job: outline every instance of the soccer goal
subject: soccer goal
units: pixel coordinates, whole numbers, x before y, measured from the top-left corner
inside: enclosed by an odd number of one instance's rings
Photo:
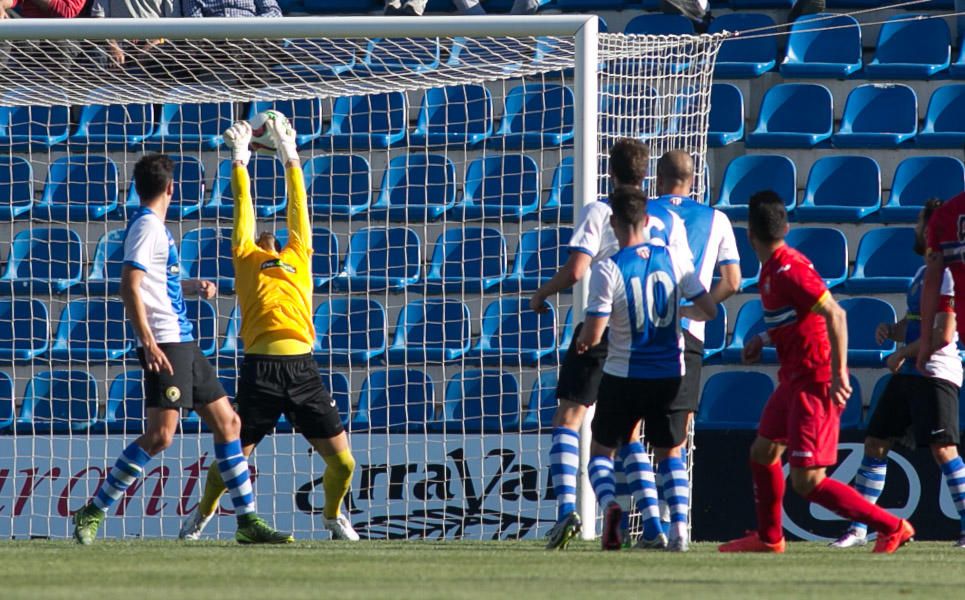
[[[133,163],[145,152],[166,151],[176,161],[176,194],[166,220],[180,249],[182,275],[214,280],[220,291],[212,301],[189,299],[188,308],[200,344],[232,396],[242,352],[230,251],[232,212],[229,159],[221,134],[232,123],[271,107],[288,115],[297,131],[314,229],[316,359],[343,417],[358,465],[344,509],[363,538],[536,538],[556,519],[548,456],[557,366],[583,313],[583,291],[557,296],[544,314],[529,310],[529,296],[563,264],[574,217],[583,205],[607,193],[606,148],[619,136],[645,139],[655,159],[669,149],[687,148],[704,174],[711,77],[720,36],[632,36],[598,33],[596,17],[551,15],[525,18],[337,18],[27,21],[0,25],[0,239],[5,260],[0,280],[0,537],[68,537],[71,516],[101,485],[112,459],[143,430],[142,391],[134,339],[117,295],[126,218],[139,201],[131,183]],[[194,413],[182,414],[181,433],[112,510],[102,530],[107,537],[174,537],[181,519],[195,504],[213,455],[212,442]],[[299,538],[321,537],[322,462],[283,419],[252,458],[259,513]],[[273,155],[251,161],[258,227],[285,239],[284,171]],[[230,536],[233,518],[213,521],[205,535]],[[591,491],[584,485],[584,523],[596,515]],[[703,199],[708,183],[701,174],[693,193]]]

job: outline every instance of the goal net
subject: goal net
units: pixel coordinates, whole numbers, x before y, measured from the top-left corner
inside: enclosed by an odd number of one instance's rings
[[[668,150],[686,148],[704,173],[711,73],[720,38],[597,35],[595,18],[560,16],[535,18],[426,19],[325,19],[137,21],[100,20],[77,30],[68,23],[26,23],[0,35],[0,145],[0,385],[0,537],[69,537],[70,515],[93,495],[119,452],[143,431],[142,383],[132,333],[118,293],[125,222],[139,201],[131,183],[134,162],[146,152],[164,151],[176,160],[176,193],[166,221],[180,252],[182,276],[210,279],[220,288],[213,300],[187,299],[197,339],[232,397],[243,352],[230,252],[232,213],[230,158],[220,134],[232,123],[272,107],[288,115],[297,131],[313,227],[315,358],[341,413],[358,466],[344,508],[362,537],[507,539],[540,536],[556,516],[549,470],[550,435],[557,368],[585,304],[580,293],[560,294],[543,314],[529,309],[529,298],[564,262],[575,213],[607,190],[606,148],[620,136],[646,140],[655,159]],[[181,518],[195,506],[213,458],[212,442],[195,413],[184,413],[173,446],[153,460],[108,516],[102,531],[107,537],[176,536]],[[252,456],[258,511],[277,527],[301,538],[327,537],[321,525],[323,462],[284,419]],[[272,155],[257,155],[249,165],[259,230],[273,231],[285,242],[284,169]],[[205,535],[225,538],[235,531],[227,500]],[[702,199],[708,181],[699,175],[693,193]]]

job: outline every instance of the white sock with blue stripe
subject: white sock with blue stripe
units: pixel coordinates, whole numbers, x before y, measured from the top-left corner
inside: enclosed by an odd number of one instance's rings
[[[945,477],[947,486],[953,500],[956,509],[960,517],[960,531],[965,536],[965,461],[960,457],[956,457],[940,466]]]
[[[106,513],[109,508],[122,497],[131,484],[143,473],[143,467],[151,460],[151,456],[146,453],[137,443],[132,443],[125,448],[92,500],[92,504]]]
[[[887,471],[887,458],[879,459],[864,455],[855,480],[855,489],[869,502],[876,504],[882,493],[885,483]],[[858,532],[863,533],[867,531],[866,523],[854,522],[850,526]]]
[[[221,444],[215,443],[214,447],[220,473],[223,481],[230,494],[235,513],[238,518],[255,512],[255,505],[253,491],[250,479],[248,462],[243,454],[240,440],[235,440]]]
[[[643,537],[647,540],[655,539],[662,531],[660,524],[658,496],[654,473],[648,456],[643,446],[639,441],[625,445],[626,453],[624,459],[624,466],[633,500],[643,519]]]
[[[588,466],[589,478],[601,509],[604,509],[612,503],[616,502],[615,495],[615,483],[613,475],[613,460],[609,457],[602,455],[592,457]]]
[[[662,488],[663,496],[669,508],[671,525],[670,531],[676,536],[685,538],[689,506],[689,484],[685,464],[679,457],[669,457],[658,463],[658,471],[662,477]]]
[[[556,496],[558,507],[557,518],[561,520],[576,510],[576,500],[579,463],[579,443],[580,437],[578,432],[564,427],[555,427],[552,434],[552,444],[550,454],[551,465],[550,470],[554,492]]]

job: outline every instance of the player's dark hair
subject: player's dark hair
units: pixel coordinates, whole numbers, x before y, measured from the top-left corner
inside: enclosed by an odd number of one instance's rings
[[[777,193],[772,190],[766,190],[755,193],[750,199],[749,206],[748,227],[751,234],[757,239],[763,242],[776,242],[784,239],[787,227],[787,214],[784,202]]]
[[[670,183],[674,185],[688,185],[693,181],[694,175],[694,165],[692,157],[686,152],[682,150],[671,150],[662,155],[657,162],[657,175],[658,183]]]
[[[135,189],[142,202],[153,200],[165,192],[166,188],[173,179],[174,165],[173,161],[165,154],[152,153],[144,156],[136,162],[134,169],[134,181]]]
[[[634,227],[645,221],[647,217],[647,195],[637,186],[623,185],[618,187],[609,194],[608,202],[615,218],[630,227]]]
[[[620,138],[612,145],[609,152],[609,166],[613,175],[617,180],[616,184],[638,186],[642,184],[648,173],[650,154],[648,146],[639,140],[628,138]]]
[[[920,230],[916,230],[916,234],[913,249],[917,255],[924,256],[927,249],[926,238],[926,229],[933,214],[944,202],[938,198],[931,198],[925,201],[919,214],[919,218],[923,226]]]

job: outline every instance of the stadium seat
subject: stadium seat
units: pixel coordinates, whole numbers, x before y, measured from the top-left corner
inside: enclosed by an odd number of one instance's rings
[[[848,313],[848,359],[849,365],[857,366],[880,367],[887,355],[895,351],[896,347],[895,342],[889,341],[882,345],[878,345],[875,340],[875,331],[878,324],[883,322],[892,323],[897,321],[895,310],[888,302],[877,298],[869,297],[846,298],[840,302],[840,307]]]
[[[162,106],[159,124],[155,131],[145,141],[145,146],[154,149],[163,149],[180,152],[187,149],[206,150],[216,150],[223,142],[222,133],[233,124],[234,118],[231,101],[219,103],[187,104],[166,104]],[[174,99],[184,94],[173,89],[169,94]]]
[[[774,68],[777,55],[777,42],[775,36],[762,36],[743,39],[739,36],[725,39],[722,44],[715,63],[714,76],[720,78],[755,78]],[[734,33],[749,30],[774,31],[775,21],[767,14],[738,12],[718,16],[709,24],[708,33],[712,34],[727,31]]]
[[[797,190],[797,177],[795,165],[788,157],[781,155],[754,154],[739,156],[732,160],[726,168],[720,187],[719,197],[715,207],[725,213],[732,219],[745,220],[747,216],[749,199],[757,192],[765,190],[774,190],[784,201],[788,212],[795,209]]]
[[[740,258],[741,279],[740,290],[743,291],[756,285],[759,279],[761,268],[761,264],[750,243],[747,233],[747,228],[738,226],[733,228]]]
[[[795,211],[799,221],[842,222],[853,223],[865,218],[879,210],[881,203],[881,176],[878,164],[872,157],[862,156],[824,156],[813,163],[808,179],[803,200]]]
[[[456,300],[428,299],[410,302],[403,308],[399,316],[392,345],[388,348],[387,357],[390,363],[397,364],[430,363],[441,363],[458,359],[470,350],[471,318],[468,306],[464,303]]]
[[[16,432],[22,434],[56,433],[61,434],[84,431],[90,428],[97,421],[98,401],[97,383],[89,372],[77,370],[40,371],[28,381],[21,407],[19,416],[16,421]]]
[[[478,144],[493,134],[493,103],[490,91],[482,85],[473,84],[427,89],[424,95],[416,127],[409,136],[409,144],[415,146],[454,146],[468,149]]]
[[[958,59],[950,66],[950,74],[953,79],[965,79],[965,44],[959,43],[959,52]],[[965,39],[961,33],[960,35],[960,39]]]
[[[352,412],[351,408],[350,385],[348,377],[343,373],[334,371],[330,372],[325,371],[321,371],[320,374],[323,383],[335,402],[341,416],[341,420],[344,428],[348,430]],[[291,424],[289,424],[283,414],[278,423],[277,431],[284,432],[283,422],[291,431]]]
[[[659,136],[675,124],[675,115],[662,115],[665,111],[661,104],[668,99],[659,95],[658,91],[649,85],[637,84],[611,85],[603,86],[599,93],[599,102],[598,113],[603,116],[600,122],[600,132],[615,137],[628,137],[645,139]],[[692,108],[680,103],[676,112],[688,112]],[[643,65],[640,70],[652,69],[649,65]]]
[[[745,144],[750,148],[811,148],[830,138],[833,130],[833,98],[830,91],[824,85],[805,83],[783,83],[771,87],[765,94],[760,108],[757,128],[746,136]]]
[[[218,359],[219,363],[232,363],[240,361],[243,354],[243,343],[240,333],[240,324],[241,318],[240,311],[240,307],[236,304],[232,309],[229,315],[223,342],[218,349]]]
[[[948,26],[944,20],[935,18],[921,18],[915,19],[913,15],[898,15],[890,18],[880,29],[874,57],[864,68],[864,74],[871,79],[888,79],[892,80],[927,79],[947,69],[950,64],[951,35]]]
[[[548,199],[539,212],[544,222],[554,223],[563,222],[570,222],[574,219],[573,196],[573,158],[569,156],[561,160],[554,171]]]
[[[456,177],[454,164],[447,156],[438,154],[407,154],[395,157],[390,162],[383,176],[380,194],[376,203],[371,207],[370,212],[373,218],[383,218],[387,215],[390,221],[417,222],[432,221],[440,218],[443,214],[454,206],[456,199]]]
[[[779,68],[781,75],[786,78],[794,77],[843,79],[861,70],[862,66],[862,46],[861,29],[856,19],[849,15],[832,15],[828,13],[819,13],[800,17],[792,25],[787,44],[786,56]]]
[[[284,211],[287,205],[287,200],[284,165],[274,157],[262,155],[253,155],[248,167],[251,181],[250,193],[253,201],[256,218],[267,218]],[[201,209],[202,217],[209,218],[232,219],[234,215],[234,198],[231,184],[232,160],[226,159],[220,162],[212,187],[210,200]]]
[[[47,352],[50,329],[47,305],[39,300],[26,298],[0,299],[0,362],[6,363],[31,361]],[[4,398],[0,393],[0,399]]]
[[[298,147],[304,147],[323,134],[322,104],[319,97],[290,100],[256,101],[251,103],[248,115],[249,121],[262,112],[269,110],[276,110],[287,117],[296,133],[296,143]],[[269,88],[263,91],[270,98],[273,90]]]
[[[518,381],[512,373],[488,370],[467,370],[456,373],[446,386],[443,418],[430,424],[430,431],[444,433],[480,433],[499,434],[519,431],[521,407]]]
[[[768,8],[779,9],[789,9],[793,4],[795,0],[729,0],[727,5],[734,9],[764,9]],[[714,4],[717,0],[712,0],[710,4]]]
[[[571,141],[575,135],[574,124],[574,97],[572,89],[564,85],[552,84],[527,84],[511,88],[506,97],[503,118],[499,128],[495,133],[507,149],[541,149],[561,146]]]
[[[435,69],[440,65],[441,53],[441,46],[438,38],[415,38],[402,37],[387,39],[369,39],[366,52],[362,64],[357,66],[357,70],[363,72],[395,74],[414,73],[424,73]]]
[[[426,293],[432,294],[445,293],[479,293],[484,292],[500,284],[507,274],[507,247],[506,240],[498,229],[487,227],[460,227],[447,230],[439,236],[435,244],[431,262],[426,277]]]
[[[840,426],[842,430],[852,430],[861,429],[863,422],[863,396],[860,381],[853,374],[849,374],[849,380],[852,390],[851,396],[848,399],[845,408],[840,417]]]
[[[60,314],[59,323],[50,351],[51,359],[58,361],[74,361],[97,362],[123,360],[134,348],[134,336],[130,328],[130,321],[126,318],[123,301],[116,299],[83,299],[69,301]]]
[[[904,84],[867,84],[856,87],[848,94],[839,131],[832,136],[832,144],[839,148],[896,148],[913,139],[917,132],[918,120],[918,111],[917,98],[913,89]]]
[[[592,12],[598,10],[611,10],[634,9],[639,7],[639,2],[631,0],[556,0],[555,5],[560,11]],[[549,4],[545,0],[540,4]],[[487,11],[490,3],[486,2]]]
[[[739,310],[736,319],[730,344],[724,349],[722,356],[723,362],[741,364],[741,352],[745,341],[766,330],[761,300],[756,298],[744,303]],[[767,345],[763,350],[761,356],[761,364],[773,364],[777,362],[777,356],[775,348]]]
[[[743,139],[745,130],[744,121],[744,106],[743,97],[739,88],[732,84],[726,83],[714,83],[711,92],[708,138],[708,146],[713,147],[721,147]]]
[[[205,175],[204,166],[197,156],[172,154],[168,156],[174,163],[173,179],[174,183],[174,194],[167,212],[167,218],[174,221],[197,214],[201,207],[205,191]],[[121,216],[126,218],[128,214],[139,206],[140,200],[132,181],[129,188],[126,203],[118,208],[124,211]]]
[[[503,221],[509,219],[518,220],[538,211],[540,202],[539,168],[532,157],[522,154],[488,155],[474,160],[467,167],[462,201],[453,209],[465,219],[479,219]]]
[[[45,151],[67,140],[69,135],[70,114],[66,101],[62,104],[47,106],[36,105],[30,106],[32,98],[43,97],[47,102],[56,100],[51,90],[30,91],[17,89],[6,93],[0,103],[0,145],[8,152]]]
[[[279,81],[305,81],[310,82],[327,80],[351,70],[357,63],[358,55],[362,52],[355,44],[342,42],[329,38],[286,39],[284,46],[284,64],[274,65],[270,70],[277,76]],[[322,10],[323,5],[338,3],[327,0],[304,0],[305,10],[309,12],[338,12]]]
[[[386,93],[363,96],[340,97],[335,100],[330,126],[326,133],[316,140],[316,147],[346,150],[384,149],[404,140],[406,135],[407,117],[407,106],[405,96],[402,92],[396,91]]]
[[[193,334],[204,356],[213,356],[217,349],[218,316],[213,305],[207,301],[196,297],[190,297],[185,300],[188,320],[193,324]]]
[[[550,432],[553,427],[553,418],[558,405],[558,400],[556,395],[557,375],[555,371],[543,371],[534,384],[530,395],[525,418],[523,419],[522,428],[525,433]]]
[[[32,213],[35,218],[51,221],[89,221],[103,218],[117,208],[119,193],[119,178],[117,165],[109,157],[94,155],[77,155],[56,159],[50,166],[41,199],[34,207]]]
[[[532,42],[528,40],[508,37],[472,37],[454,36],[446,64],[447,66],[461,69],[464,74],[475,72],[483,79],[491,76],[494,71],[507,76],[522,68],[522,57],[534,54]],[[520,56],[519,62],[509,62],[507,56]],[[536,54],[537,63],[540,59],[539,50],[541,46],[537,41]]]
[[[421,251],[422,243],[419,236],[414,230],[407,227],[369,227],[356,231],[351,237],[343,271],[332,282],[333,287],[338,290],[357,293],[385,291],[402,292],[406,287],[418,283],[421,273]]]
[[[6,432],[9,428],[13,426],[16,416],[15,398],[13,381],[9,374],[0,371],[0,432]]]
[[[480,337],[468,355],[472,357],[481,357],[485,364],[512,366],[536,366],[547,361],[551,357],[555,360],[556,340],[556,312],[552,304],[548,303],[548,309],[543,313],[537,313],[529,309],[529,298],[502,298],[487,305],[483,314]]]
[[[747,371],[728,371],[715,374],[708,378],[703,387],[699,408],[695,422],[695,428],[705,430],[753,430],[757,429],[762,411],[775,386],[770,377],[766,373]]]
[[[232,230],[227,227],[216,228],[203,227],[187,231],[182,238],[180,248],[181,267],[185,278],[196,278],[205,279],[216,283],[220,293],[233,293],[235,280],[233,267],[231,242]]]
[[[105,425],[107,433],[139,435],[143,433],[145,424],[143,381],[144,376],[142,370],[130,370],[120,374],[112,380],[109,389],[107,402],[103,421],[93,430],[99,433]]]
[[[123,150],[129,147],[135,149],[153,133],[155,125],[154,108],[153,104],[104,104],[92,103],[82,108],[77,129],[70,139],[71,144],[91,146],[99,150]],[[109,88],[98,92],[98,97],[107,100],[111,92]]]
[[[354,154],[316,155],[305,164],[303,173],[306,185],[309,207],[313,216],[328,219],[347,219],[365,211],[369,208],[371,200],[369,163],[364,156]]]
[[[721,353],[725,349],[727,338],[727,312],[724,304],[718,304],[717,309],[717,315],[714,320],[706,323],[703,356],[704,362],[712,358]]]
[[[949,148],[960,149],[965,143],[965,84],[946,84],[936,89],[931,96],[921,130],[916,139],[916,144],[921,147],[930,148]]]
[[[83,275],[83,244],[77,231],[64,227],[33,227],[18,232],[14,237],[4,273],[0,278],[0,293],[37,294],[64,293],[73,286],[80,283]]]
[[[364,298],[350,297],[348,298],[335,298],[321,303],[316,310],[313,318],[316,334],[316,341],[314,351],[320,364],[346,365],[350,364],[365,365],[382,356],[386,348],[386,311],[378,301]]]
[[[904,159],[896,168],[888,202],[882,208],[879,216],[883,222],[916,222],[921,208],[926,200],[933,198],[948,199],[965,190],[965,167],[960,159],[950,156],[912,156]]]
[[[97,244],[91,270],[86,282],[87,293],[93,295],[113,295],[118,294],[123,264],[125,229],[116,229],[107,232],[100,237]]]
[[[362,384],[358,407],[351,424],[352,431],[369,431],[375,433],[418,433],[426,431],[426,425],[433,419],[434,389],[432,379],[425,372],[409,369],[372,370]]]
[[[692,21],[682,15],[668,14],[643,14],[635,17],[628,22],[624,29],[624,34],[651,35],[694,35],[694,29]]]
[[[907,291],[915,274],[923,265],[922,258],[912,251],[915,237],[913,227],[875,227],[864,234],[859,242],[853,271],[844,288],[850,293],[899,293]]]
[[[0,156],[0,221],[11,221],[18,218],[28,218],[30,210],[34,200],[34,176],[31,164],[28,160],[20,156]]]
[[[517,248],[512,270],[503,282],[502,289],[507,292],[534,291],[551,279],[566,262],[569,254],[568,245],[573,229],[569,227],[530,229],[522,233]]]
[[[785,241],[788,245],[798,250],[810,259],[815,269],[824,281],[828,288],[832,288],[844,282],[848,273],[848,256],[847,240],[844,234],[837,228],[825,227],[794,227],[787,234]]]
[[[312,234],[312,244],[313,252],[311,260],[311,266],[313,281],[313,286],[316,291],[321,291],[327,288],[328,284],[340,271],[340,259],[338,241],[337,237],[329,229],[322,227],[315,227]],[[288,243],[288,229],[280,229],[275,231],[275,237],[283,247]]]

